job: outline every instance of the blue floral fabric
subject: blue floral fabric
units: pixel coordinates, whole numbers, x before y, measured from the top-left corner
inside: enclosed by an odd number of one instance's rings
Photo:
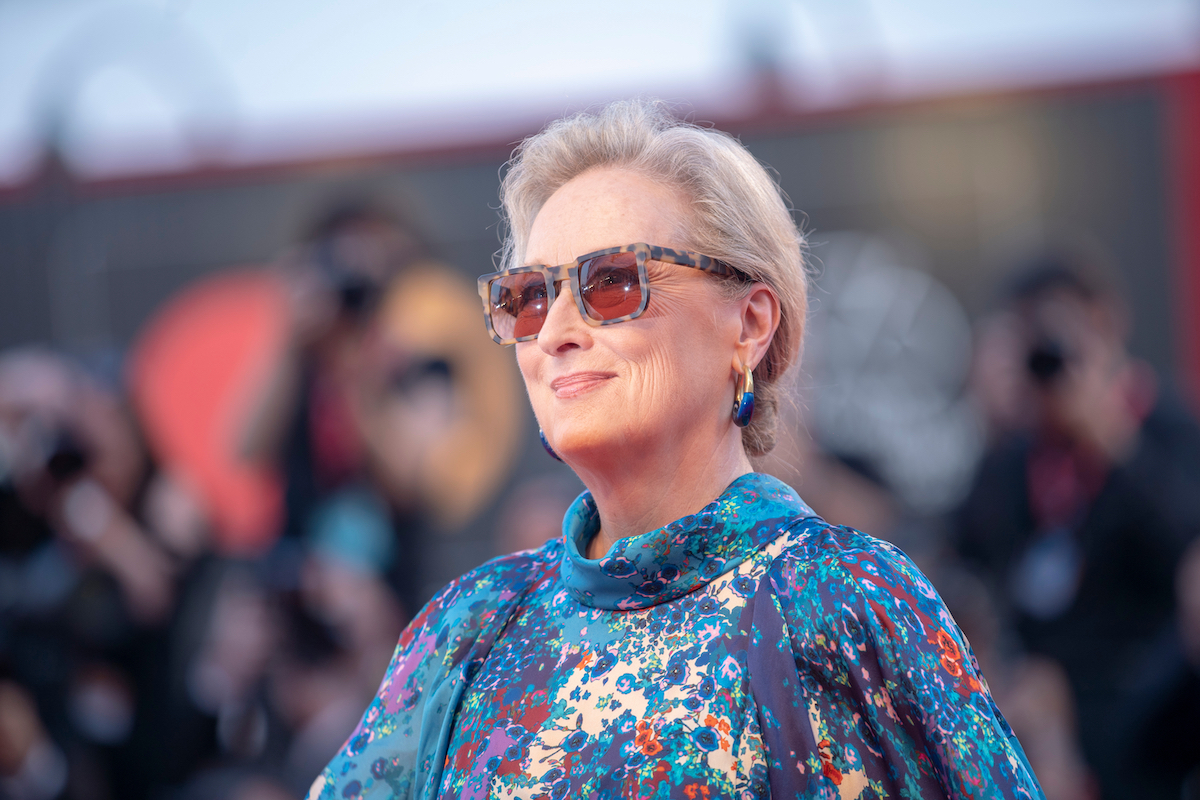
[[[994,704],[967,644],[930,583],[902,553],[885,542],[822,521],[784,484],[764,474],[743,475],[704,510],[653,532],[619,541],[598,561],[583,556],[600,523],[589,493],[576,500],[564,521],[564,536],[540,549],[496,559],[445,587],[406,629],[376,697],[352,736],[313,785],[310,800],[353,798],[793,798],[1043,798],[1023,752]]]

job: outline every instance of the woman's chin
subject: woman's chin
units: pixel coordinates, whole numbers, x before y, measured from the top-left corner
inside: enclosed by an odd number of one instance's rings
[[[620,440],[612,435],[612,431],[599,431],[590,426],[569,426],[555,431],[551,444],[556,453],[570,464],[582,467],[614,461],[619,461],[623,456],[624,449]]]

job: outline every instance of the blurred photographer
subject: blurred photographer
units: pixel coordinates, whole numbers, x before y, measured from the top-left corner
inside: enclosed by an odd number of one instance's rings
[[[145,730],[156,704],[143,681],[174,605],[176,568],[169,550],[147,527],[143,504],[159,485],[120,397],[72,363],[50,352],[31,348],[0,353],[0,687],[0,715],[6,719],[0,730],[0,791],[24,797],[101,796],[105,791],[131,798],[144,796],[151,768],[130,764],[146,746]]]
[[[478,518],[505,478],[520,441],[519,390],[513,365],[478,332],[478,298],[463,278],[432,258],[428,247],[407,221],[361,201],[336,207],[316,224],[298,247],[280,260],[279,272],[289,295],[289,323],[275,367],[264,379],[241,428],[240,452],[250,461],[276,465],[284,476],[285,498],[284,540],[294,545],[332,508],[357,507],[362,526],[390,530],[398,554],[387,577],[409,615],[421,606],[443,576],[429,566],[440,559],[432,532],[456,533]]]
[[[364,443],[363,394],[372,367],[370,350],[376,334],[377,307],[390,280],[425,249],[413,233],[383,212],[363,203],[337,206],[313,227],[300,245],[281,259],[280,274],[288,293],[289,319],[284,342],[271,374],[267,376],[242,428],[239,452],[249,461],[278,465],[283,474],[285,493],[284,536],[296,542],[302,537],[311,516],[326,498],[365,479],[367,455]]]
[[[993,426],[993,442],[958,518],[957,549],[966,562],[981,572],[1004,603],[1021,648],[1060,662],[1075,694],[1084,754],[1100,782],[1102,797],[1178,797],[1181,775],[1170,776],[1139,758],[1140,705],[1155,701],[1146,694],[1144,675],[1157,670],[1164,656],[1162,642],[1177,636],[1175,574],[1181,554],[1200,529],[1200,432],[1192,420],[1160,396],[1153,370],[1127,353],[1128,319],[1118,296],[1097,279],[1092,265],[1073,255],[1051,254],[1035,262],[1014,284],[1004,309],[983,327],[977,353],[976,393]]]
[[[45,351],[12,351],[0,359],[0,471],[16,518],[5,526],[4,540],[11,545],[38,535],[37,530],[48,524],[80,560],[98,565],[115,577],[130,613],[140,623],[160,622],[169,610],[171,599],[171,564],[130,515],[149,470],[131,421],[117,398],[63,359]]]
[[[288,492],[286,534],[298,538],[302,533],[305,499],[343,481],[361,467],[362,450],[355,412],[377,306],[389,281],[425,249],[413,234],[378,210],[360,203],[337,207],[314,226],[301,245],[283,257],[279,270],[288,294],[288,328],[274,371],[268,376],[242,430],[240,453],[250,461],[272,462],[282,460]]]

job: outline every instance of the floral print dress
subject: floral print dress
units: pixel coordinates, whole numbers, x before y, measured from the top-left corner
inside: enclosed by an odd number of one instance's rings
[[[564,522],[564,537],[536,550],[496,559],[452,583],[432,600],[404,632],[378,693],[359,725],[310,790],[310,800],[409,798],[893,798],[1043,798],[1021,748],[993,703],[968,646],[930,583],[900,551],[885,542],[821,521],[786,484],[764,474],[743,475],[703,511],[641,536],[621,540],[599,561],[582,555],[600,524],[589,493],[575,500]]]

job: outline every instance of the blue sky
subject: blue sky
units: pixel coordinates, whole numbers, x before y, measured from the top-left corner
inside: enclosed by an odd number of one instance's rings
[[[337,0],[0,0],[0,184],[19,182],[30,168],[48,119],[56,121],[70,164],[83,175],[99,176],[187,169],[203,159],[235,164],[479,141],[591,103],[634,93],[654,94],[692,105],[701,116],[737,114],[754,54],[766,52],[782,69],[789,103],[799,110],[1050,83],[1066,83],[1177,70],[1199,63],[1200,3],[1188,0],[606,0],[605,4],[544,0]]]

